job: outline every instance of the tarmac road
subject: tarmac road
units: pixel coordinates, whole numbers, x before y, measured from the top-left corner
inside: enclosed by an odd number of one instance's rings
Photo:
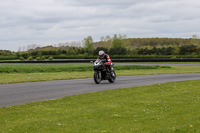
[[[94,79],[86,79],[64,80],[51,81],[39,82],[32,82],[24,83],[10,84],[6,84],[0,85],[0,107],[4,106],[8,106],[22,104],[29,102],[54,99],[62,97],[67,96],[86,93],[93,92],[108,90],[122,88],[147,85],[163,83],[167,82],[178,81],[191,80],[200,79],[200,73],[192,73],[190,74],[173,74],[151,75],[147,75],[127,76],[123,76],[117,77],[116,82],[111,84],[107,81],[102,81],[101,84],[95,84],[93,80]]]

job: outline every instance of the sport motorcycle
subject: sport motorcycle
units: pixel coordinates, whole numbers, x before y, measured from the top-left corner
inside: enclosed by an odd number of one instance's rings
[[[101,60],[102,59],[97,59],[93,64],[94,76],[94,80],[96,84],[101,84],[99,83],[103,80],[107,80],[111,83],[114,83],[116,79],[116,75],[114,71],[114,65],[115,64],[111,63],[110,67],[109,67],[104,64],[106,61],[105,59]]]

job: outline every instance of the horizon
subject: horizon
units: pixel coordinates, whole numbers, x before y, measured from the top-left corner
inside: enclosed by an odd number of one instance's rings
[[[79,41],[72,41],[60,42],[56,44],[44,45],[31,44],[29,45],[20,46],[16,51],[8,49],[0,49],[1,50],[8,50],[12,52],[20,52],[27,51],[31,49],[35,49],[39,47],[40,48],[51,46],[56,47],[68,46],[71,47],[84,47],[83,40]],[[183,38],[179,37],[179,38],[174,37],[168,38],[170,37],[144,37],[130,38],[128,37],[123,39],[155,39],[159,38],[160,39],[164,38],[173,39],[200,39],[200,36],[196,35],[192,35],[191,37],[187,38]],[[98,41],[92,41],[95,43],[102,41],[100,40]]]

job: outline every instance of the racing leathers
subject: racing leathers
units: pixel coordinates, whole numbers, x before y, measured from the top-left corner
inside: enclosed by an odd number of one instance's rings
[[[111,68],[110,66],[112,62],[109,56],[110,55],[105,54],[102,56],[98,56],[97,60],[98,59],[105,59],[107,61],[104,63],[109,70],[110,72]]]

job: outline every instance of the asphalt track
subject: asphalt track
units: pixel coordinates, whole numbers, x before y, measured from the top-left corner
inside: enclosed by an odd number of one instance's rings
[[[111,84],[107,81],[102,81],[101,84],[95,84],[93,80],[94,79],[85,79],[63,80],[52,81],[38,82],[18,83],[16,84],[6,84],[0,85],[0,107],[4,106],[8,106],[22,104],[29,102],[54,99],[62,97],[67,96],[86,93],[101,91],[128,87],[139,86],[155,84],[170,82],[175,81],[180,81],[191,80],[200,79],[200,73],[193,73],[189,74],[171,74],[151,75],[147,75],[127,76],[123,76],[117,77],[116,82]]]

